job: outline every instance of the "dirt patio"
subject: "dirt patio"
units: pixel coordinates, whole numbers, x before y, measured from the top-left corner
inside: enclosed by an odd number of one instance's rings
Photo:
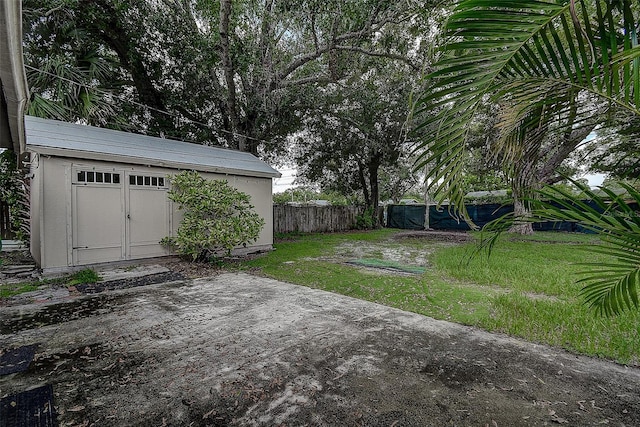
[[[19,305],[0,308],[0,349],[39,343],[35,358],[27,372],[0,376],[0,398],[46,384],[52,384],[59,425],[219,426],[228,425],[267,426],[492,426],[589,425],[640,426],[640,370],[576,355],[555,349],[334,294],[241,273],[227,273],[208,278],[179,281],[76,297],[60,303]]]

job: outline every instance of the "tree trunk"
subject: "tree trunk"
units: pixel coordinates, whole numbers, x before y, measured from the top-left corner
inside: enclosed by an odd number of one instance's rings
[[[365,177],[363,165],[359,162],[358,163],[358,176],[362,189],[366,207],[370,206],[371,202],[369,190],[367,185],[367,181]]]
[[[513,167],[513,177],[511,181],[511,185],[514,208],[514,223],[507,232],[525,235],[529,235],[533,234],[533,224],[528,220],[531,216],[531,210],[530,205],[526,199],[534,196],[534,193],[540,186],[537,174],[536,164],[538,161],[538,156],[539,144],[533,143],[525,148],[525,153],[518,159]]]
[[[123,68],[129,71],[141,103],[151,108],[148,111],[162,129],[169,129],[173,127],[172,118],[162,111],[166,109],[163,93],[156,88],[144,62],[142,58],[133,47],[135,41],[124,26],[120,13],[110,1],[100,0],[83,0],[78,3],[79,13],[87,17],[96,16],[104,16],[107,21],[103,22],[89,19],[85,19],[86,29],[114,50]]]
[[[516,159],[512,169],[512,188],[514,204],[515,223],[509,230],[509,232],[521,234],[533,234],[533,224],[527,219],[531,217],[531,209],[525,199],[535,197],[536,192],[544,186],[558,182],[562,180],[562,176],[555,176],[562,163],[593,130],[598,122],[598,116],[605,111],[594,111],[587,120],[579,120],[579,101],[573,97],[566,119],[565,131],[557,141],[547,141],[546,145],[543,142],[548,130],[546,126],[522,129],[527,133],[523,139],[523,150]],[[544,109],[538,113],[543,114]]]
[[[379,190],[378,175],[382,154],[377,152],[371,159],[368,166],[370,194],[370,204],[366,207],[371,209],[371,213],[374,229],[379,227],[378,211],[379,199]]]
[[[531,217],[531,212],[529,207],[527,203],[523,200],[514,196],[513,200],[515,220],[513,225],[509,228],[508,232],[523,235],[532,235],[534,232],[532,223],[527,221],[526,219]]]
[[[229,37],[229,24],[231,12],[231,0],[221,0],[220,7],[220,19],[219,26],[220,42],[222,53],[222,62],[225,79],[227,87],[227,107],[233,135],[231,139],[239,141],[237,147],[240,151],[246,151],[246,138],[242,135],[238,133],[239,127],[239,120],[237,112],[236,87],[234,78],[235,72],[231,59]]]

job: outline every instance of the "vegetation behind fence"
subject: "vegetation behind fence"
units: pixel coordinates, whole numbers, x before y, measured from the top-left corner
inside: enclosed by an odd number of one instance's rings
[[[356,206],[306,206],[274,205],[273,209],[274,217],[274,233],[303,232],[307,233],[316,232],[333,232],[344,231],[356,228],[357,217],[362,214],[363,208]]]

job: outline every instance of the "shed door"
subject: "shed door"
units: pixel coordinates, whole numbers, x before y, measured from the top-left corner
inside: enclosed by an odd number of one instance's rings
[[[161,239],[170,235],[171,225],[170,205],[167,195],[168,183],[164,175],[141,174],[133,172],[128,175],[128,204],[126,232],[127,240],[126,257],[130,259],[167,255],[166,249],[159,244]]]
[[[72,184],[72,213],[73,217],[72,250],[73,265],[78,265],[123,259],[123,240],[124,230],[122,218],[124,208],[121,178],[122,174],[118,172],[74,169]]]

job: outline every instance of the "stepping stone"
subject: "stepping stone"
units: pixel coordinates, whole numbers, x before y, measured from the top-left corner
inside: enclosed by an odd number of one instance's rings
[[[36,265],[9,265],[4,267],[0,270],[3,274],[12,275],[16,275],[20,273],[32,272],[36,267],[34,266]]]
[[[32,270],[24,272],[18,273],[15,276],[19,278],[28,278],[33,277],[33,270]]]

